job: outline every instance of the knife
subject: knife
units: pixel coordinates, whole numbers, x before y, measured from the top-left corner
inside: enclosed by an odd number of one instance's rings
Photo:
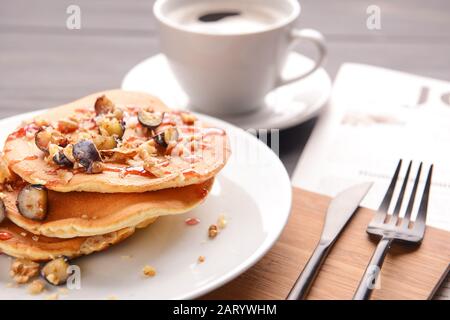
[[[328,208],[320,240],[302,272],[287,297],[287,300],[304,300],[310,288],[329,252],[336,240],[347,223],[356,211],[360,203],[368,192],[373,183],[370,182],[361,184],[351,187],[340,193],[332,200]]]

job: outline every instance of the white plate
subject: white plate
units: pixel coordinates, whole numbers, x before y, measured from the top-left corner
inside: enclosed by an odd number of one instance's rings
[[[233,116],[225,116],[221,118],[242,128],[267,129],[285,129],[302,123],[318,115],[329,98],[331,90],[331,80],[325,69],[321,68],[308,77],[292,84],[281,87],[269,93],[266,98],[266,106],[255,112]],[[121,89],[127,90],[142,91],[158,96],[169,106],[175,108],[188,108],[189,101],[187,96],[180,87],[171,71],[165,56],[160,53],[143,61],[131,69],[124,78]],[[312,60],[300,54],[293,52],[288,56],[284,76],[288,77],[301,74],[313,64]]]
[[[176,216],[161,217],[157,222],[145,229],[137,231],[130,239],[103,252],[73,260],[81,269],[81,290],[69,290],[67,295],[59,295],[60,299],[105,299],[112,296],[122,299],[185,299],[198,297],[230,281],[257,262],[271,247],[278,238],[288,219],[291,203],[291,186],[287,172],[277,156],[265,145],[253,136],[238,128],[222,121],[205,116],[204,119],[227,130],[231,141],[232,155],[228,163],[218,176],[211,192],[205,203],[189,213]],[[26,286],[6,289],[11,280],[8,274],[10,258],[0,255],[0,299],[41,299],[46,295],[30,296],[26,291]],[[33,114],[25,114],[0,121],[0,141],[4,141],[6,137],[22,120],[30,118]],[[213,240],[208,239],[207,230],[210,224],[216,223],[220,214],[225,214],[229,225]],[[148,264],[154,266],[158,272],[155,277],[146,279],[142,275],[142,268]],[[184,221],[189,217],[198,217],[201,222],[195,226],[187,226]],[[196,261],[201,254],[207,259],[201,265]],[[59,290],[51,289],[47,294]]]

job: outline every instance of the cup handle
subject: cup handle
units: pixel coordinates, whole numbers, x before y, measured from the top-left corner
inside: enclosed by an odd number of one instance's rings
[[[292,45],[296,42],[300,40],[306,40],[310,41],[315,44],[318,50],[318,56],[316,59],[313,67],[305,73],[285,80],[282,76],[279,76],[277,87],[289,84],[297,81],[301,79],[305,78],[317,70],[322,64],[326,56],[327,52],[325,41],[323,34],[316,30],[312,29],[292,29],[290,36]]]

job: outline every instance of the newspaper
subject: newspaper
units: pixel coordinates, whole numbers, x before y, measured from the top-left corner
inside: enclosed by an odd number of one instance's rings
[[[430,164],[434,164],[433,179],[428,210],[427,223],[431,226],[450,231],[450,83],[371,66],[356,64],[343,64],[336,78],[331,100],[316,127],[305,149],[294,173],[292,181],[294,186],[332,196],[357,182],[374,181],[374,185],[361,205],[374,209],[379,206],[399,160],[403,159],[402,178],[405,174],[407,166],[412,159],[413,164],[406,196],[408,197],[420,162],[424,162],[418,194],[421,195]],[[444,283],[447,288],[439,292],[440,298],[450,299],[449,280]],[[421,197],[417,196],[415,206],[415,213]],[[396,188],[394,200],[400,189]]]

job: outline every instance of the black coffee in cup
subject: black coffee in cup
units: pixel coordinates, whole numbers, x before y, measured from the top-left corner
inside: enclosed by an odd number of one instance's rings
[[[217,1],[205,0],[192,3],[186,2],[186,5],[182,5],[170,12],[169,18],[174,21],[182,27],[187,28],[193,31],[213,33],[216,34],[238,34],[244,32],[257,32],[268,28],[275,24],[286,16],[275,6],[271,5],[267,2],[230,0],[222,1]]]

